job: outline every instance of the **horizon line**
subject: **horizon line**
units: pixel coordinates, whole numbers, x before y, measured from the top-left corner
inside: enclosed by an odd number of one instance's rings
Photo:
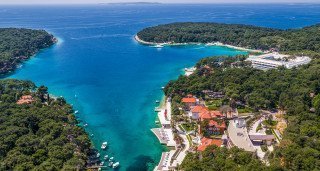
[[[102,3],[104,2],[98,3],[70,3],[66,2],[68,3],[0,3],[0,7],[2,5],[175,5],[173,4],[181,5],[185,4],[186,5],[190,4],[192,5],[197,4],[201,5],[202,4],[230,4],[228,5],[237,4],[284,4],[288,5],[305,4],[320,4],[320,2],[297,2],[293,3],[289,2],[213,2],[207,3],[209,2],[202,2],[204,3],[198,2],[194,3],[190,2],[185,3],[183,2],[179,3],[179,2],[172,3],[168,2],[128,2],[108,3]]]

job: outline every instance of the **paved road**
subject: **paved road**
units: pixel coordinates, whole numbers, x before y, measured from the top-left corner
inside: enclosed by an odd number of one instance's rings
[[[254,152],[255,150],[251,141],[248,135],[246,127],[241,128],[237,128],[235,124],[234,120],[231,120],[228,127],[228,131],[229,137],[234,145],[238,147],[239,148],[246,150],[244,151],[249,151]]]

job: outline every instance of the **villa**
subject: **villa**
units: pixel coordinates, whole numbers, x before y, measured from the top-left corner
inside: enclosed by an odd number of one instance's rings
[[[272,53],[270,53],[257,56],[250,55],[248,59],[245,61],[249,61],[252,63],[252,67],[254,68],[263,70],[274,69],[282,66],[287,68],[290,69],[301,65],[308,64],[311,60],[312,59],[306,56],[292,56],[280,54],[276,52]]]
[[[186,104],[186,106],[190,108],[191,107],[197,105],[198,100],[194,97],[191,95],[186,96],[188,97],[182,98],[182,103]]]
[[[197,151],[201,151],[201,152],[205,150],[208,146],[213,145],[217,145],[215,146],[221,147],[221,146],[223,143],[221,139],[213,139],[205,138],[205,137],[201,139],[201,142],[197,149]]]
[[[30,95],[25,95],[23,96],[15,103],[20,104],[31,104],[34,100],[32,96]]]
[[[220,135],[224,134],[225,128],[226,130],[226,125],[224,121],[221,120],[221,121],[210,120],[206,129],[207,129],[207,132],[212,135],[212,134],[216,135]]]
[[[214,118],[222,118],[223,116],[223,114],[219,111],[208,111],[210,110],[206,107],[201,105],[197,105],[197,106],[192,107],[191,111],[189,113],[189,117],[194,120],[201,120],[199,121],[208,120]]]

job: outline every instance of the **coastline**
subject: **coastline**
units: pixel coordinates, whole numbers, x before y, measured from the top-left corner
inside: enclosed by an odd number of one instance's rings
[[[137,35],[135,35],[134,38],[137,42],[144,45],[155,46],[173,46],[190,45],[200,45],[202,44],[206,46],[218,46],[225,47],[237,50],[250,52],[255,53],[264,53],[264,51],[255,49],[251,49],[243,47],[234,46],[232,45],[226,44],[219,42],[205,43],[207,44],[194,42],[182,43],[174,43],[168,42],[162,43],[148,42],[143,40]]]

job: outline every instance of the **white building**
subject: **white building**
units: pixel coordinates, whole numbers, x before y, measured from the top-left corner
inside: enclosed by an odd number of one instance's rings
[[[289,69],[295,67],[305,64],[308,64],[311,60],[312,59],[306,56],[297,56],[293,57],[293,58],[288,55],[285,55],[277,53],[267,53],[269,54],[265,54],[257,56],[252,56],[252,55],[246,60],[249,61],[252,63],[252,67],[258,69],[265,70],[279,68],[277,67],[283,66]]]

